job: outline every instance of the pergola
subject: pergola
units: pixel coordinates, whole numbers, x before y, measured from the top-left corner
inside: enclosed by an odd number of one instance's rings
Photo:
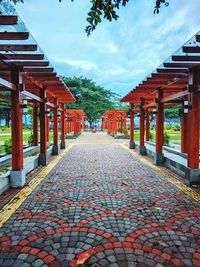
[[[122,133],[126,134],[126,111],[124,110],[109,110],[101,117],[102,121],[102,129],[105,130],[107,129],[107,132],[114,136],[115,135],[120,131]]]
[[[10,5],[8,8],[8,4],[1,3],[0,10],[0,77],[0,98],[11,101],[12,144],[12,159],[11,186],[17,187],[25,185],[25,176],[23,162],[23,136],[22,117],[23,109],[29,105],[33,107],[33,131],[34,145],[38,146],[38,116],[40,121],[40,149],[39,164],[43,166],[47,164],[47,144],[49,132],[49,113],[53,110],[54,124],[54,140],[53,153],[57,155],[59,151],[58,138],[58,113],[61,113],[61,148],[65,148],[65,134],[66,130],[65,109],[66,102],[74,102],[75,99],[64,83],[59,77],[47,58],[28,30],[23,22]],[[10,92],[10,96],[5,96],[5,91]]]
[[[134,135],[134,112],[140,112],[140,145],[139,150],[141,154],[145,154],[145,144],[144,140],[145,134],[145,120],[146,122],[146,140],[149,141],[149,114],[152,110],[156,110],[156,151],[155,163],[160,166],[163,162],[164,120],[164,108],[171,107],[177,105],[181,105],[181,115],[182,125],[181,134],[182,132],[181,149],[181,153],[187,153],[188,157],[188,170],[186,173],[186,180],[190,183],[200,183],[199,154],[200,108],[199,110],[200,98],[200,31],[180,48],[161,65],[149,76],[124,97],[121,100],[121,102],[129,102],[131,107],[130,148],[135,148]]]
[[[82,129],[84,132],[85,126],[85,121],[87,117],[84,111],[82,110],[68,110],[66,111],[67,125],[67,133],[73,132],[75,136],[79,134],[81,131]]]

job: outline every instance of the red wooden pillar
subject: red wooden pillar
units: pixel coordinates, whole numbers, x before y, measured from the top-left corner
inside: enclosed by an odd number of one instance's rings
[[[125,136],[126,134],[126,111],[124,114],[123,125],[123,130]]]
[[[146,149],[144,143],[144,132],[145,126],[144,128],[145,120],[145,111],[143,107],[143,106],[145,103],[145,102],[144,98],[141,98],[140,101],[141,101],[140,104],[140,144],[139,151],[141,155],[145,155],[146,153]]]
[[[146,110],[146,141],[149,141],[150,139],[150,115],[148,110]]]
[[[47,123],[46,129],[47,127],[46,135],[47,133],[47,142],[51,141],[50,140],[50,135],[49,137],[50,133],[50,128],[49,127],[50,119],[48,115],[47,114],[46,125]]]
[[[36,102],[33,107],[33,146],[38,146],[38,107]]]
[[[156,123],[156,149],[155,164],[158,165],[158,166],[163,164],[164,160],[164,156],[162,152],[163,151],[164,135],[164,108],[163,103],[160,102],[160,101],[163,97],[163,91],[162,89],[158,89],[157,92],[157,106]]]
[[[85,129],[85,119],[86,118],[82,117],[82,131],[86,130]]]
[[[65,125],[66,127],[65,112],[65,104],[62,104],[62,108],[61,119],[61,149],[65,149],[65,131],[66,133],[65,127],[66,129]]]
[[[188,122],[188,114],[186,113],[184,113],[184,104],[182,108],[181,121],[181,152],[184,153],[188,153],[188,142],[189,136],[188,131],[189,127]]]
[[[130,149],[134,149],[135,148],[134,133],[134,113],[133,108],[134,110],[134,104],[130,104],[130,146],[129,144]]]
[[[54,102],[55,106],[54,110],[53,111],[54,119],[53,123],[54,121],[53,126],[53,149],[52,151],[53,155],[58,155],[59,153],[58,138],[58,99],[56,98]]]
[[[11,93],[11,110],[12,132],[12,170],[10,174],[11,176],[10,182],[12,187],[22,187],[25,183],[25,172],[23,168],[23,138],[22,117],[22,110],[20,106],[21,104],[21,99],[20,86],[22,83],[21,75],[18,69],[15,69],[11,71],[11,82],[16,85],[16,90],[12,90]]]
[[[189,136],[188,160],[188,166],[191,170],[190,171],[190,182],[193,183],[200,183],[200,179],[199,160],[199,128],[200,114],[199,116],[200,108],[199,109],[200,101],[200,93],[198,90],[198,88],[200,84],[200,71],[198,70],[194,70],[193,73],[189,73],[189,83],[190,83],[192,79],[192,84],[191,103],[192,107],[189,111],[188,118],[189,125],[188,129],[191,134]]]
[[[40,151],[39,160],[39,164],[43,166],[47,165],[47,131],[46,122],[47,118],[46,113],[46,90],[42,89],[40,89],[40,96],[43,100],[43,102],[40,102]]]
[[[189,84],[188,88],[191,93],[190,95],[189,102],[190,106],[191,104],[191,109],[189,109],[188,118],[188,132],[189,130],[188,139],[189,139],[188,144],[188,168],[185,175],[186,181],[186,183],[190,184],[200,184],[200,179],[199,158],[199,132],[200,128],[199,124],[200,118],[200,107],[199,109],[200,101],[200,93],[198,90],[200,83],[200,70],[196,69],[195,69],[189,73],[189,81],[188,79]]]
[[[75,136],[76,134],[76,117],[74,116],[72,120],[72,130],[74,133]]]

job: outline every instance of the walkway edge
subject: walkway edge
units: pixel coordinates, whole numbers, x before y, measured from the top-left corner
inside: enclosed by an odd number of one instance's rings
[[[174,178],[173,177],[167,170],[162,169],[159,167],[150,162],[146,159],[143,157],[139,155],[135,152],[131,150],[123,144],[119,144],[121,147],[127,150],[128,150],[128,152],[137,158],[151,168],[162,176],[169,182],[174,185],[182,191],[188,195],[195,200],[200,202],[200,194],[196,192],[191,188],[185,185],[181,182]]]
[[[0,229],[4,224],[12,215],[21,205],[32,192],[40,183],[52,170],[59,162],[63,157],[63,156],[71,150],[74,145],[75,144],[71,144],[62,152],[51,162],[34,178],[13,197],[9,202],[9,203],[4,206],[0,211]]]

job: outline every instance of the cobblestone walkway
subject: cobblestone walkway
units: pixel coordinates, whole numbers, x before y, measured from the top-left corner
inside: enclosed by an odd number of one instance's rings
[[[61,266],[92,266],[96,267],[153,266],[159,267],[166,266],[200,266],[200,204],[194,200],[135,158],[118,144],[101,144],[97,145],[79,144],[73,147],[62,159],[49,175],[47,176],[3,226],[0,231],[0,266],[50,266],[54,267]]]

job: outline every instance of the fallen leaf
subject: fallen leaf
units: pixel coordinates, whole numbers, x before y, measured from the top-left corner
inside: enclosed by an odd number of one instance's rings
[[[88,252],[84,252],[80,254],[77,260],[76,264],[79,265],[84,264],[87,259],[90,258],[90,254]]]

